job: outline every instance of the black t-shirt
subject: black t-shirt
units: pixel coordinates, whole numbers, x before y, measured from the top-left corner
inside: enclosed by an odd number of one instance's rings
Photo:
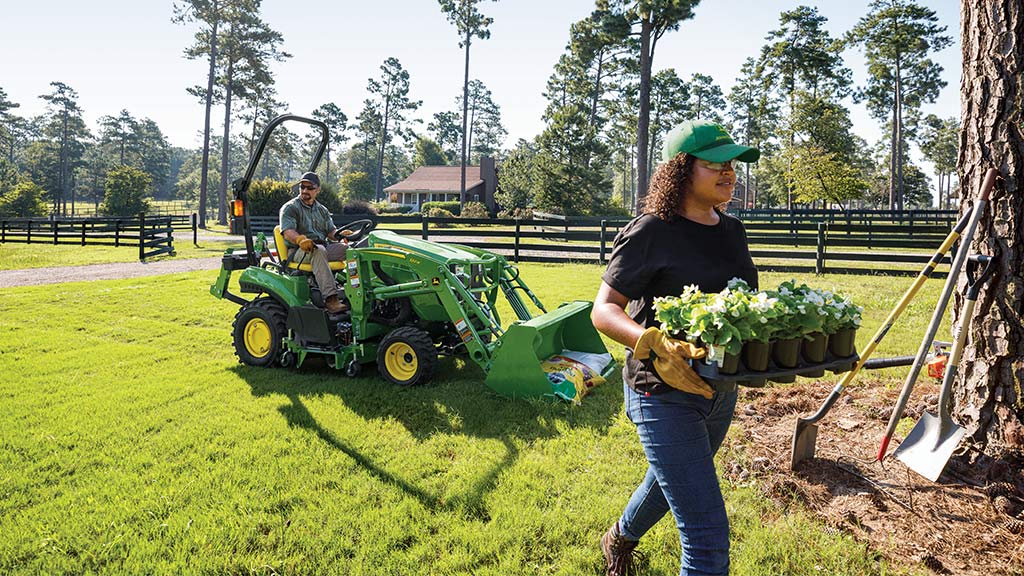
[[[714,225],[704,225],[676,215],[668,222],[649,214],[639,216],[627,224],[616,237],[609,264],[602,278],[605,283],[630,299],[626,314],[643,327],[659,326],[653,305],[654,297],[679,296],[686,285],[695,284],[705,293],[714,293],[726,288],[728,281],[735,277],[742,278],[753,288],[757,288],[757,272],[749,252],[744,228],[739,220],[719,212],[719,222]],[[623,377],[631,387],[641,386],[654,392],[665,388],[648,361],[642,362],[633,359],[631,349],[627,348]]]

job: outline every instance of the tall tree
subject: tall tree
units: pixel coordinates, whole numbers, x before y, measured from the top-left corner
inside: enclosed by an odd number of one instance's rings
[[[82,118],[82,111],[77,102],[78,94],[73,88],[61,82],[51,82],[54,92],[39,97],[47,102],[50,116],[44,133],[56,144],[59,151],[58,173],[56,178],[57,194],[53,195],[55,213],[67,214],[67,202],[70,196],[72,206],[70,212],[74,215],[73,171],[80,161],[85,149],[85,141],[91,137]]]
[[[978,251],[995,256],[999,270],[980,293],[954,392],[954,419],[967,428],[967,436],[989,454],[1005,449],[1024,451],[1024,312],[1021,307],[1024,296],[1024,245],[1021,241],[1021,224],[1024,220],[1024,140],[1020,122],[1024,97],[1024,7],[1018,2],[981,2],[962,0],[960,34],[964,67],[960,93],[962,116],[958,172],[964,197],[959,206],[962,213],[972,207],[987,169],[996,168],[1003,177],[992,193],[988,216],[982,219],[973,245]],[[954,317],[962,315],[958,298]]]
[[[181,0],[173,4],[174,14],[172,22],[184,24],[197,22],[202,25],[195,35],[193,45],[185,50],[185,56],[189,59],[199,59],[206,57],[209,61],[207,84],[203,97],[204,103],[204,113],[203,146],[199,192],[199,204],[198,227],[206,229],[206,215],[211,127],[211,116],[214,94],[214,87],[217,71],[219,28],[224,18],[223,12],[225,0]]]
[[[846,36],[846,42],[863,47],[867,62],[869,76],[867,84],[854,92],[854,101],[865,102],[872,117],[891,124],[890,193],[890,209],[902,210],[905,121],[919,110],[921,104],[934,102],[946,82],[940,78],[942,67],[928,58],[931,52],[943,49],[953,41],[944,34],[946,27],[937,24],[938,19],[934,11],[911,0],[873,0],[869,6],[869,11]]]
[[[699,0],[596,0],[596,17],[601,19],[603,28],[608,31],[609,37],[625,41],[631,36],[639,37],[639,108],[636,133],[637,137],[636,157],[638,186],[636,198],[636,209],[638,214],[647,191],[649,176],[647,165],[650,128],[650,102],[652,66],[657,43],[665,33],[678,29],[683,21],[693,17],[693,8],[699,4]]]
[[[224,109],[221,167],[221,180],[219,188],[218,223],[222,225],[227,224],[227,185],[230,178],[230,136],[232,99],[236,92],[244,97],[250,86],[268,85],[274,83],[268,64],[291,57],[277,48],[284,41],[281,34],[271,29],[259,16],[260,0],[233,0],[225,5],[224,36],[221,42],[222,75],[220,79],[220,89],[223,95]]]
[[[9,101],[5,91],[0,87],[0,143],[9,154],[9,161],[14,163],[14,150],[17,130],[15,125],[19,118],[8,111],[20,107],[20,104]]]
[[[434,114],[433,119],[428,125],[427,129],[434,137],[434,139],[443,150],[447,158],[447,163],[453,163],[459,156],[458,150],[461,140],[462,131],[459,123],[460,115],[456,112],[440,112]]]
[[[501,146],[507,131],[502,124],[500,108],[493,100],[490,90],[479,80],[474,79],[469,84],[468,128],[467,147],[469,156],[467,160],[471,164],[474,156],[478,158],[482,155],[493,155]],[[460,97],[457,102],[466,110]]]
[[[691,107],[691,86],[679,77],[674,69],[661,70],[652,77],[651,86],[651,109],[653,116],[650,125],[650,142],[648,160],[648,170],[652,171],[655,164],[656,152],[660,147],[664,134],[680,121],[690,118],[694,111]]]
[[[469,90],[469,66],[470,46],[474,37],[482,40],[490,38],[490,32],[488,28],[493,22],[493,18],[486,17],[479,11],[478,6],[485,0],[438,0],[441,8],[450,23],[456,26],[460,39],[459,46],[465,50],[465,63],[463,97],[461,168],[460,203],[460,208],[465,201],[466,179],[468,118]]]
[[[690,101],[689,106],[695,119],[703,119],[718,123],[722,123],[722,113],[727,105],[722,91],[711,76],[695,73],[689,83]]]
[[[376,172],[376,199],[380,201],[383,188],[383,171],[386,149],[393,135],[398,135],[404,139],[407,135],[404,129],[404,124],[409,121],[405,115],[418,109],[422,102],[410,100],[408,96],[410,87],[409,74],[396,58],[390,57],[381,65],[381,80],[369,79],[367,91],[376,96],[376,101],[369,102],[379,117],[380,126]]]
[[[792,10],[781,12],[779,19],[779,27],[768,34],[758,64],[764,73],[764,77],[783,114],[783,120],[779,128],[780,144],[787,159],[794,159],[800,155],[798,151],[789,149],[798,147],[810,134],[800,132],[793,124],[800,105],[810,101],[837,102],[849,92],[852,73],[844,66],[840,53],[842,44],[831,37],[824,27],[826,18],[818,14],[817,9],[801,5]],[[787,208],[792,208],[795,192],[792,164],[787,161],[786,165],[775,164],[782,178],[776,180],[776,187],[785,188]]]
[[[327,125],[329,135],[326,152],[326,162],[325,181],[330,181],[330,172],[331,158],[330,154],[332,145],[339,150],[348,139],[348,118],[335,103],[327,103],[320,106],[312,112],[313,118],[323,121]]]
[[[769,93],[769,85],[764,76],[763,65],[751,57],[747,59],[741,69],[741,75],[736,81],[727,98],[729,102],[729,117],[734,127],[736,137],[745,145],[761,148],[778,123],[778,109]],[[750,163],[744,163],[742,176],[743,188],[743,206],[750,208],[756,206],[757,196],[757,172]]]
[[[958,141],[961,126],[958,118],[941,119],[934,115],[928,115],[923,122],[923,129],[919,137],[919,143],[922,154],[926,160],[933,163],[937,179],[937,202],[939,209],[950,206],[950,196],[951,180],[955,173],[958,153]]]
[[[414,146],[413,167],[428,166],[444,166],[447,162],[444,152],[434,140],[426,137],[419,137],[416,141]]]
[[[125,155],[126,147],[131,148],[130,141],[137,130],[137,120],[126,110],[122,110],[118,116],[104,116],[100,118],[100,145],[114,145],[118,151],[119,165],[126,165]]]

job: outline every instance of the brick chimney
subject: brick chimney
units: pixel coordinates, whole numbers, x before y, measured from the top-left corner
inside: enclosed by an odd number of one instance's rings
[[[495,158],[488,156],[481,156],[480,161],[480,177],[484,183],[484,201],[489,213],[493,216],[496,212],[495,194],[497,186],[497,180]]]

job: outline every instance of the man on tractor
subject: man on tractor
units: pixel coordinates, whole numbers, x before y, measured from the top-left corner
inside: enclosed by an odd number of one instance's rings
[[[324,307],[331,315],[348,311],[348,305],[339,300],[337,283],[328,261],[344,261],[348,245],[343,238],[352,232],[347,229],[339,232],[327,207],[316,200],[321,188],[320,179],[315,172],[305,172],[299,183],[299,194],[281,207],[279,216],[281,232],[286,241],[291,259],[296,263],[310,262],[317,285],[323,297]],[[283,260],[289,255],[279,255]],[[301,252],[293,253],[298,248]]]

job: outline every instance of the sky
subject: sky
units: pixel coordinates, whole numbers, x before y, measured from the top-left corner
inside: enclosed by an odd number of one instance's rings
[[[62,81],[76,90],[88,125],[95,131],[99,117],[127,110],[135,117],[154,119],[174,146],[200,147],[204,108],[185,88],[205,84],[208,63],[184,59],[183,50],[192,43],[197,26],[172,23],[173,0],[37,0],[6,3],[4,33],[0,35],[0,86],[19,107],[11,112],[28,117],[45,112],[45,102],[38,97],[51,92],[50,81]],[[282,48],[293,56],[273,66],[280,98],[290,104],[288,112],[307,115],[323,103],[334,102],[352,119],[358,114],[367,95],[367,79],[380,76],[379,67],[387,57],[397,57],[410,74],[410,97],[424,103],[414,116],[423,120],[421,132],[436,112],[455,110],[455,98],[462,90],[464,58],[454,26],[448,23],[435,0],[262,0],[263,19],[284,37]],[[509,134],[506,147],[520,138],[530,139],[543,129],[544,86],[567,42],[569,26],[592,12],[595,0],[504,0],[481,3],[481,11],[494,19],[490,39],[475,41],[471,51],[470,74],[489,87]],[[825,0],[816,3],[794,0],[704,0],[695,10],[695,19],[683,22],[679,30],[667,33],[657,45],[653,69],[673,68],[684,80],[699,72],[713,77],[727,95],[747,57],[756,57],[768,32],[778,27],[778,13],[802,5],[816,5],[833,37],[843,34],[865,14],[870,0]],[[932,57],[944,67],[943,77],[948,84],[934,104],[925,105],[922,110],[945,118],[960,115],[959,0],[917,0],[935,11],[955,43]],[[855,132],[872,144],[883,137],[879,122],[869,117],[864,105],[848,101]],[[867,74],[862,54],[851,49],[843,55],[857,85],[865,83]],[[214,126],[222,124],[223,110],[214,113]]]

